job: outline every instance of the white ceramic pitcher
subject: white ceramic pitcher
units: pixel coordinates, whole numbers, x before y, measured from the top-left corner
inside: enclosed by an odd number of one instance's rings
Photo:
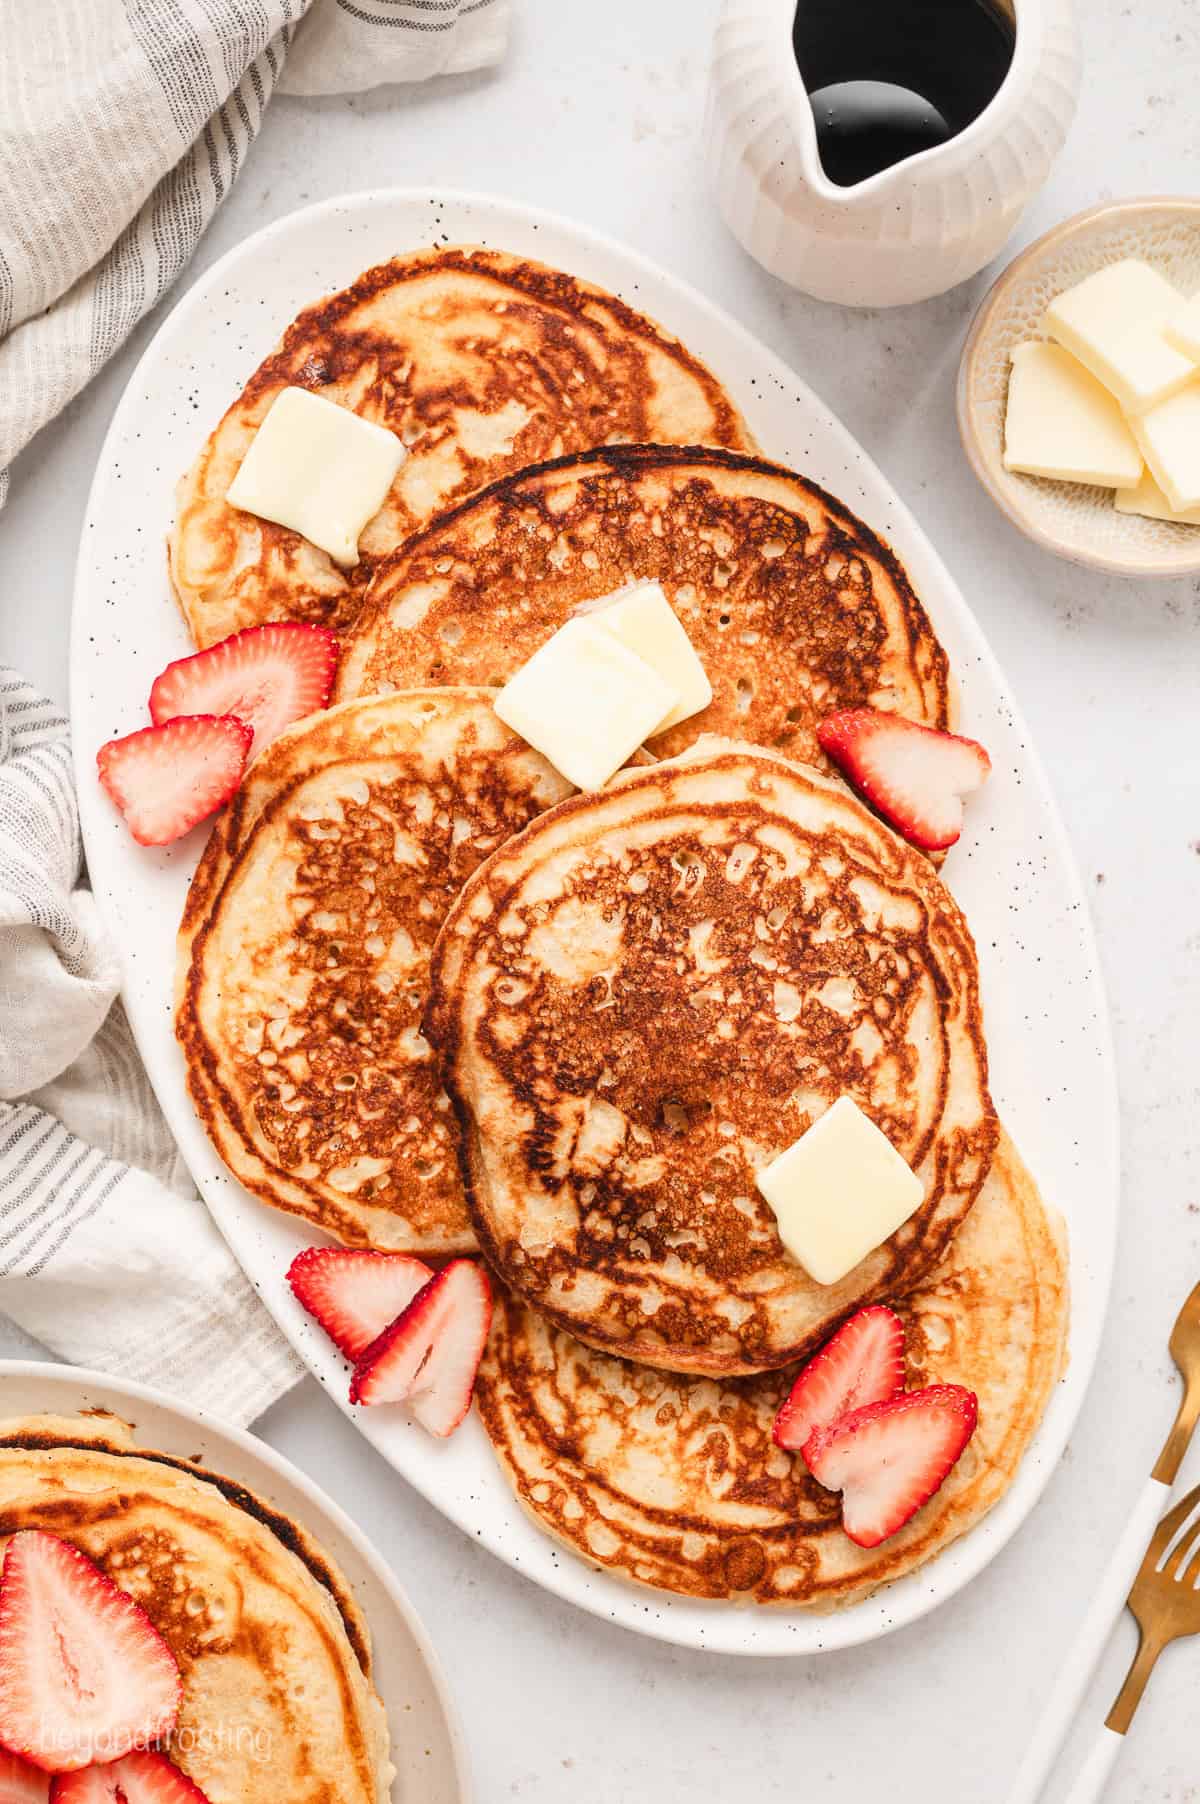
[[[715,39],[706,129],[709,160],[723,217],[743,246],[774,275],[819,298],[855,306],[889,306],[922,300],[967,279],[999,252],[1027,203],[1044,181],[1069,129],[1078,90],[1081,60],[1070,0],[1015,0],[1016,38],[1011,66],[993,99],[959,134],[847,188],[830,182],[820,163],[813,114],[792,46],[793,21],[806,0],[727,0]]]

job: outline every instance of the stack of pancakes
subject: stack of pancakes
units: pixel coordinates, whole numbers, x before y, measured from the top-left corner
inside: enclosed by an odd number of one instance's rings
[[[1003,1493],[1037,1425],[1063,1356],[1067,1295],[1062,1242],[992,1111],[974,941],[932,862],[898,838],[830,772],[815,738],[822,716],[850,705],[890,709],[933,728],[951,725],[949,663],[900,563],[867,526],[803,477],[762,460],[716,379],[660,327],[584,283],[492,252],[452,250],[397,260],[301,316],[222,422],[182,485],[170,560],[176,588],[199,643],[259,618],[325,619],[345,633],[336,707],[293,728],[258,758],[200,861],[181,932],[177,1023],[195,1105],[223,1159],[250,1190],[348,1243],[441,1257],[479,1249],[500,1281],[497,1314],[476,1394],[500,1463],[541,1525],[593,1563],[676,1592],[823,1607],[844,1603],[917,1564],[965,1529]],[[873,1551],[854,1547],[838,1528],[837,1501],[770,1440],[771,1419],[796,1369],[855,1307],[892,1301],[909,1323],[910,1380],[962,1382],[980,1395],[980,1429],[949,1482],[903,1532]],[[495,716],[490,697],[565,620],[636,578],[661,582],[714,687],[711,706],[656,738],[603,792],[581,795]],[[395,429],[413,450],[349,574],[299,538],[229,507],[223,494],[270,399],[287,382],[311,386]],[[847,1093],[881,1126],[924,1183],[925,1203],[902,1229],[836,1286],[817,1286],[783,1247],[754,1175]]]
[[[383,1804],[392,1794],[387,1717],[372,1684],[370,1633],[345,1577],[303,1527],[240,1485],[192,1463],[138,1446],[129,1425],[95,1410],[79,1417],[35,1416],[0,1422],[0,1554],[10,1534],[35,1528],[69,1540],[144,1609],[178,1664],[182,1685],[180,1716],[165,1752],[214,1804]]]

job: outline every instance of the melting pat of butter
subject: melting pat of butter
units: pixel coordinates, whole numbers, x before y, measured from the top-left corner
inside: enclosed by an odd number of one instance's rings
[[[647,661],[590,618],[568,620],[503,687],[495,699],[495,712],[581,790],[600,789],[677,705],[681,697]]]
[[[1013,350],[1005,425],[1005,468],[1023,473],[1114,488],[1125,488],[1136,484],[1142,472],[1142,454],[1117,402],[1071,354],[1054,344],[1031,340]]]
[[[659,733],[706,708],[712,700],[712,686],[687,633],[657,581],[643,581],[618,594],[602,608],[586,616],[646,661],[679,694],[679,702],[654,730]]]
[[[1072,353],[1116,396],[1128,413],[1136,414],[1168,398],[1194,376],[1196,366],[1164,336],[1164,323],[1179,307],[1181,296],[1161,274],[1139,259],[1124,259],[1101,270],[1057,296],[1046,311],[1045,326],[1051,337]]]
[[[365,420],[352,411],[301,388],[287,387],[279,393],[259,428],[226,494],[230,504],[301,534],[343,566],[358,563],[358,538],[368,521],[378,512],[407,453],[399,438],[389,430]]]
[[[842,1096],[796,1142],[756,1176],[758,1188],[774,1211],[783,1244],[818,1284],[835,1285],[902,1226],[921,1206],[924,1186],[888,1139],[850,1097]]]

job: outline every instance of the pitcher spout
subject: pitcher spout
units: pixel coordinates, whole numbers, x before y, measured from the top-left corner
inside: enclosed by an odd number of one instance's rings
[[[1012,0],[797,0],[792,22],[792,51],[810,106],[822,175],[837,189],[853,190],[888,170],[937,151],[971,126],[999,95],[1013,64],[1018,27]]]
[[[819,298],[866,306],[904,304],[942,292],[974,274],[999,251],[1060,150],[1075,107],[1081,63],[1071,0],[726,0],[716,39],[708,115],[709,156],[722,213],[736,236],[773,273]]]

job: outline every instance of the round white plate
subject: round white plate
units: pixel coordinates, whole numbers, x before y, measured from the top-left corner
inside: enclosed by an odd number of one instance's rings
[[[1050,1201],[1065,1214],[1071,1232],[1074,1315],[1070,1364],[1035,1445],[1005,1499],[984,1523],[925,1570],[832,1618],[692,1602],[626,1585],[566,1555],[530,1524],[498,1470],[475,1417],[447,1443],[435,1442],[393,1409],[355,1412],[361,1429],[393,1466],[451,1519],[534,1580],[594,1613],[666,1640],[731,1652],[786,1654],[849,1646],[913,1620],[956,1591],[998,1551],[1035,1502],[1076,1418],[1096,1353],[1113,1259],[1118,1185],[1117,1107],[1106,1009],[1084,897],[1042,770],[1003,678],[965,601],[914,520],[860,447],[800,380],[729,317],[640,257],[562,220],[488,197],[385,191],[312,206],[257,234],[217,264],[175,305],[130,381],[101,454],[81,542],[73,623],[72,712],[83,825],[93,886],[122,952],[125,1002],[153,1083],[191,1169],[234,1251],[302,1356],[347,1410],[345,1368],[284,1283],[289,1260],[312,1235],[252,1198],[227,1174],[193,1115],[171,1026],[173,939],[203,831],[157,853],[138,848],[96,784],[93,754],[104,740],[144,725],[152,678],[190,645],[167,589],[164,547],[175,481],[283,329],[304,305],[392,255],[432,243],[474,241],[542,259],[602,285],[659,318],[715,370],[739,404],[766,452],[829,488],[894,545],[926,605],[960,682],[963,728],[989,746],[995,769],[945,870],[980,945],[995,1102]]]
[[[45,1413],[69,1416],[102,1409],[133,1425],[139,1446],[170,1454],[242,1484],[309,1530],[340,1568],[364,1614],[371,1634],[374,1683],[387,1711],[396,1776],[392,1790],[393,1804],[468,1804],[471,1791],[465,1745],[439,1663],[417,1615],[391,1571],[341,1509],[296,1468],[256,1438],[150,1388],[80,1368],[29,1361],[0,1361],[0,1417]]]

